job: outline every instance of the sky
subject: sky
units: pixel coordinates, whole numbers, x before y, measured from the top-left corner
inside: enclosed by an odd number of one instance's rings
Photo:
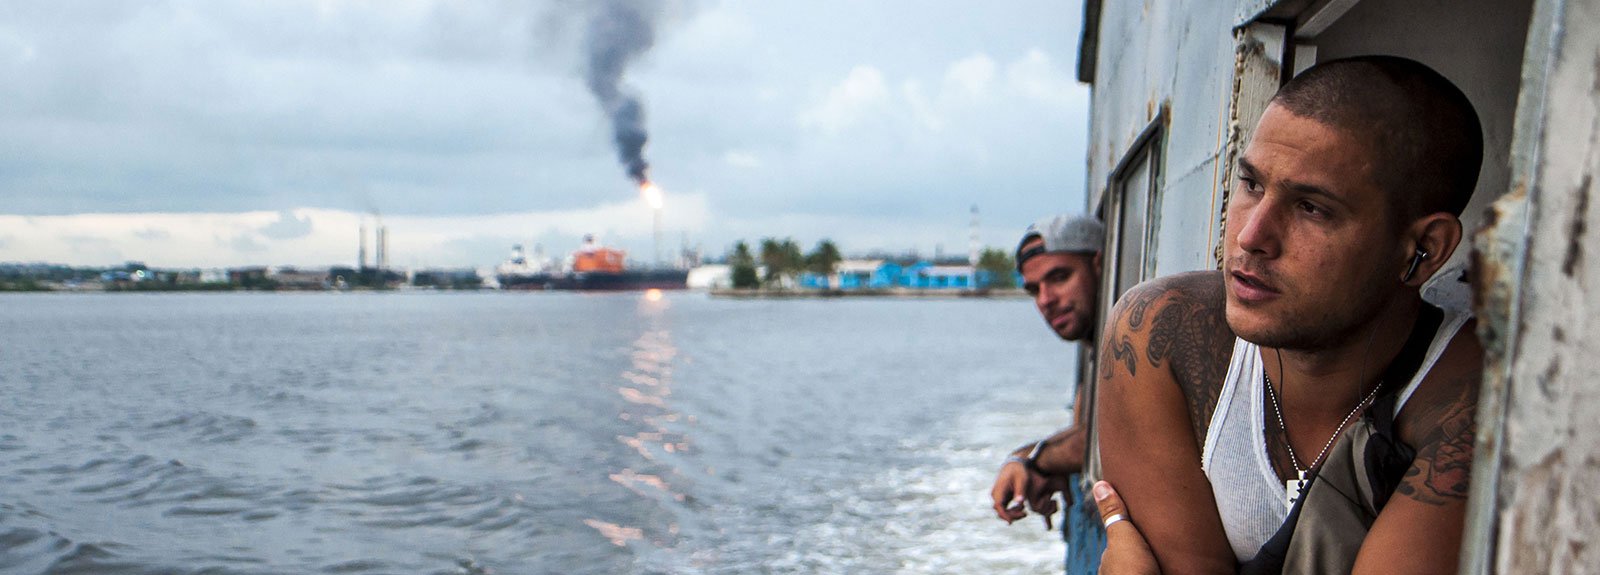
[[[598,0],[185,0],[151,1],[27,0],[0,4],[0,228],[0,261],[111,265],[135,259],[156,267],[354,264],[361,225],[388,227],[392,265],[492,267],[518,242],[564,254],[590,233],[640,259],[653,253],[653,213],[617,158],[609,117],[587,84]],[[649,175],[665,192],[660,226],[668,252],[686,243],[718,257],[735,241],[788,236],[807,247],[830,238],[848,255],[874,251],[965,254],[972,206],[979,206],[983,244],[1009,249],[1026,224],[1050,213],[1082,210],[1089,91],[1074,80],[1081,4],[1062,1],[606,0],[647,15],[654,38],[622,71],[620,89],[642,104]]]

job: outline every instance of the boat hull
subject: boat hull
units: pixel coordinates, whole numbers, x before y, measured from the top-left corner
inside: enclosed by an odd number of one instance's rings
[[[595,271],[558,274],[503,275],[499,277],[501,288],[511,290],[588,291],[638,291],[651,289],[674,290],[687,289],[687,270],[668,270],[629,270],[618,272],[607,272]]]

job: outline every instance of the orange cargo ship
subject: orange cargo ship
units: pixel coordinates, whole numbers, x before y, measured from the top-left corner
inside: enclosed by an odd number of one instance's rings
[[[655,289],[686,289],[687,270],[678,269],[655,269],[631,270],[626,268],[626,255],[625,251],[599,246],[592,236],[586,236],[582,247],[571,255],[571,262],[566,271],[557,272],[541,271],[525,273],[502,272],[498,278],[503,289],[546,290],[621,291]]]

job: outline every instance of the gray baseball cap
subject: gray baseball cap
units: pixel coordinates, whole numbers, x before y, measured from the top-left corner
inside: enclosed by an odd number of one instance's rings
[[[1059,252],[1072,253],[1096,253],[1102,250],[1104,235],[1104,225],[1096,219],[1084,216],[1074,216],[1063,214],[1044,219],[1029,226],[1019,242],[1015,256],[1017,267],[1020,272],[1025,261],[1038,254]],[[1035,236],[1042,240],[1042,245],[1026,251],[1022,249]]]

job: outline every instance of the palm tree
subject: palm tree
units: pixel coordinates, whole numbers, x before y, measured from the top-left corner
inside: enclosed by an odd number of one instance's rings
[[[842,257],[836,245],[830,240],[824,239],[819,242],[811,253],[805,259],[807,271],[824,278],[827,288],[833,288],[833,276]]]
[[[759,283],[754,258],[747,243],[741,240],[736,243],[732,254],[728,259],[731,269],[731,279],[733,287],[746,289],[759,287]]]
[[[760,250],[760,260],[762,265],[766,267],[766,274],[762,281],[769,285],[780,283],[785,279],[793,280],[796,275],[801,271],[804,263],[804,258],[798,245],[790,238],[779,240],[771,237],[762,239]]]

